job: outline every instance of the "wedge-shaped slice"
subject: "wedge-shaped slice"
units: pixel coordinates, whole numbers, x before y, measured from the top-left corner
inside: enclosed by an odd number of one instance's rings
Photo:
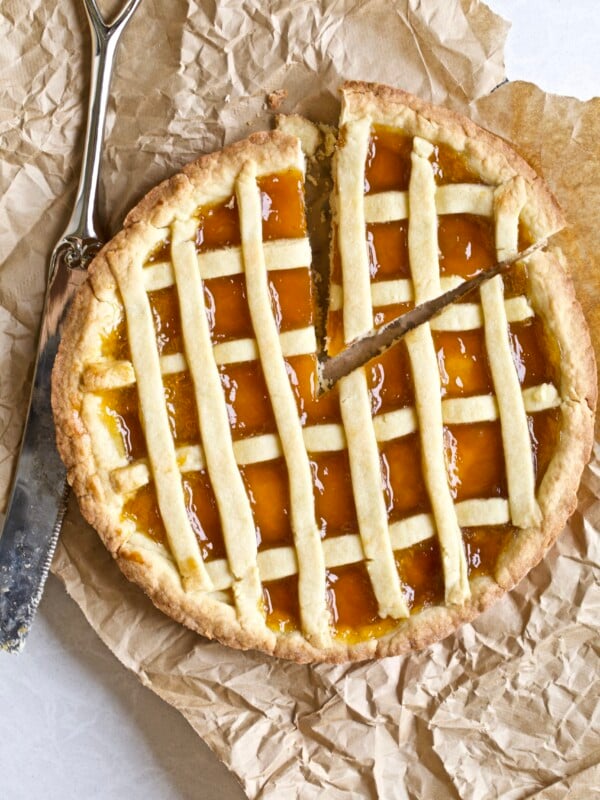
[[[412,613],[411,621],[390,638],[389,651],[405,648],[408,635],[420,640],[449,630],[518,580],[538,561],[559,532],[575,503],[575,491],[591,444],[596,375],[588,335],[559,251],[553,249],[535,254],[481,287],[480,291],[409,334],[398,345],[339,383],[360,532],[364,548],[398,566],[398,578]],[[554,232],[564,225],[561,213],[546,186],[506,143],[450,112],[430,106],[405,93],[383,86],[351,83],[344,86],[338,150],[334,162],[332,263],[328,323],[328,352],[337,354],[345,344]],[[419,516],[416,551],[411,537],[402,548],[394,543],[393,528]],[[424,547],[439,554],[438,566],[421,558]],[[426,615],[413,612],[434,603]]]

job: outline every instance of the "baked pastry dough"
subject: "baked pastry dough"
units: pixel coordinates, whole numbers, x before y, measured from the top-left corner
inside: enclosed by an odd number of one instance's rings
[[[401,653],[445,636],[512,586],[541,558],[574,508],[579,477],[592,443],[595,372],[589,337],[559,250],[549,248],[486,284],[477,296],[451,307],[320,399],[316,397],[318,350],[304,203],[304,158],[297,137],[273,131],[202,158],[153,191],[128,215],[123,230],[100,252],[73,306],[54,371],[53,395],[58,445],[85,517],[96,528],[125,574],[140,584],[160,609],[203,634],[241,648],[255,647],[288,659],[340,661]],[[344,86],[340,135],[334,165],[332,260],[326,345],[332,354],[358,336],[562,226],[562,216],[545,185],[507,144],[458,116],[388,87],[354,83]]]

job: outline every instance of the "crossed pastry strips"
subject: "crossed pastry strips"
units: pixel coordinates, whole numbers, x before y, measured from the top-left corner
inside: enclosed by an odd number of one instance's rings
[[[95,526],[127,576],[139,582],[161,609],[203,633],[239,647],[258,647],[288,658],[340,660],[398,653],[440,638],[474,615],[526,573],[554,539],[574,505],[579,476],[591,444],[595,373],[587,332],[557,251],[536,254],[507,281],[497,277],[481,288],[479,301],[455,304],[369,366],[343,377],[338,390],[320,401],[315,397],[317,352],[310,284],[311,250],[304,221],[303,186],[304,159],[297,138],[276,132],[263,134],[196,162],[149,194],[127,219],[124,228],[99,256],[73,310],[55,371],[54,400],[59,446],[85,517]],[[334,163],[333,252],[327,328],[330,353],[406,309],[431,299],[482,267],[517,252],[520,242],[548,236],[563,224],[559,210],[542,182],[507,145],[466,120],[388,88],[349,83],[344,89],[341,137]]]

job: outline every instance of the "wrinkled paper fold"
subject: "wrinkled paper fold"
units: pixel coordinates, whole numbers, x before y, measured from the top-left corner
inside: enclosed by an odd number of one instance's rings
[[[105,643],[144,683],[179,710],[240,781],[249,797],[462,797],[556,798],[589,796],[600,789],[597,707],[599,581],[600,463],[598,448],[582,482],[579,508],[555,547],[518,587],[471,625],[421,653],[357,665],[313,667],[282,662],[254,652],[242,653],[202,639],[158,612],[140,590],[125,580],[71,499],[53,568]],[[100,207],[110,233],[117,230],[128,208],[150,187],[196,156],[273,124],[265,102],[268,91],[287,90],[282,109],[333,123],[338,113],[337,89],[345,78],[387,82],[463,112],[511,141],[548,181],[571,223],[561,240],[570,258],[576,287],[600,353],[600,100],[585,102],[548,95],[529,84],[504,84],[503,50],[508,24],[475,0],[298,3],[222,0],[212,3],[179,0],[161,4],[143,2],[122,39],[109,110]],[[77,178],[89,63],[86,22],[76,2],[7,1],[2,8],[13,48],[0,53],[2,116],[0,127],[0,343],[4,375],[0,388],[0,492],[3,506],[18,443],[49,253],[68,216]]]

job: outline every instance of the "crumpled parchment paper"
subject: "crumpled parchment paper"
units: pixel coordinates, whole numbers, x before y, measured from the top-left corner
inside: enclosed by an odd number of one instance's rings
[[[205,640],[161,615],[138,589],[124,579],[71,498],[53,568],[106,644],[142,681],[179,710],[240,781],[250,798],[376,797],[395,798],[588,798],[600,792],[598,615],[599,609],[600,448],[598,444],[580,491],[580,506],[555,547],[518,587],[474,623],[422,653],[351,666],[298,666],[252,652],[242,653]],[[271,124],[265,94],[280,88],[289,92],[281,111],[298,111],[316,120],[336,121],[338,85],[349,78],[387,82],[462,111],[511,141],[549,181],[572,225],[562,241],[571,259],[575,283],[600,353],[600,225],[600,102],[550,96],[529,84],[504,84],[503,47],[508,25],[477,0],[270,2],[225,0],[158,3],[144,0],[125,34],[117,62],[107,126],[101,205],[109,233],[115,232],[128,208],[151,186],[197,155]],[[0,53],[0,336],[0,503],[4,505],[19,438],[49,253],[67,219],[76,184],[89,62],[85,19],[76,1],[8,0],[1,5],[0,28],[5,44]]]

